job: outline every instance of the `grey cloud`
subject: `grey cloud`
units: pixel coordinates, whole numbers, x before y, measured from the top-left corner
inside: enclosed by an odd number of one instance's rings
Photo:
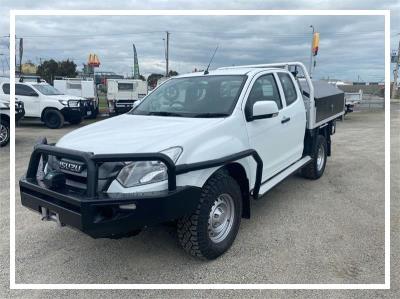
[[[310,23],[314,25],[321,34],[320,52],[317,58],[316,77],[339,77],[345,79],[355,79],[359,75],[366,80],[378,80],[383,79],[384,46],[383,17],[287,17],[167,17],[17,17],[17,35],[26,37],[24,41],[25,49],[24,58],[36,61],[41,57],[62,59],[71,58],[80,66],[86,60],[89,53],[94,52],[98,54],[102,63],[101,69],[112,70],[126,74],[130,73],[133,61],[132,42],[136,44],[138,52],[141,72],[162,72],[165,64],[164,59],[163,31],[171,30],[171,68],[180,72],[187,72],[196,67],[201,68],[206,65],[217,43],[220,47],[212,67],[236,64],[289,60],[300,60],[308,64],[310,43]],[[230,9],[293,9],[297,8],[320,9],[392,9],[392,29],[398,24],[400,5],[389,1],[378,2],[372,1],[307,1],[296,1],[240,1],[225,1],[224,8]],[[124,5],[124,9],[176,8],[189,9],[210,9],[221,8],[220,2],[210,1],[155,1],[138,2],[132,1]],[[86,9],[94,7],[89,2],[79,1],[70,1],[64,6],[56,6],[51,2],[44,0],[34,4],[36,9],[51,8]],[[114,1],[105,1],[96,4],[96,9],[119,8]],[[0,21],[0,35],[8,35],[8,24],[4,19]],[[7,7],[20,8],[27,8],[28,1],[16,1]],[[3,42],[0,46],[0,53],[7,45]],[[148,33],[125,35],[136,32],[154,32]]]

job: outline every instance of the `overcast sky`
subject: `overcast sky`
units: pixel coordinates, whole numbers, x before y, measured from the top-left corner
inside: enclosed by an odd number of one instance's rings
[[[257,17],[239,16],[193,17],[189,16],[169,17],[150,16],[146,17],[133,16],[127,17],[42,17],[18,16],[16,23],[16,36],[24,38],[24,52],[23,61],[32,60],[35,64],[41,59],[73,59],[79,68],[86,62],[89,53],[97,53],[101,62],[100,71],[113,71],[127,75],[131,74],[133,62],[132,42],[136,44],[141,74],[155,72],[163,73],[165,69],[164,46],[165,30],[170,31],[170,68],[181,73],[189,72],[196,68],[205,68],[217,43],[219,48],[211,68],[232,65],[299,60],[309,65],[311,31],[309,27],[312,23],[321,36],[320,48],[314,77],[355,80],[359,77],[366,81],[382,81],[384,77],[384,18],[376,16],[334,16],[312,17],[308,16],[290,17],[261,16]],[[315,9],[391,9],[392,19],[392,48],[395,48],[398,39],[396,35],[400,30],[400,3],[394,1],[350,1],[323,1],[293,1],[297,6],[292,6],[289,1],[275,1],[269,5],[267,1],[226,1],[218,6],[216,1],[201,1],[201,8],[198,1],[141,1],[142,5],[135,5],[134,1],[124,7],[113,5],[116,1],[104,1],[94,7],[83,1],[69,1],[67,6],[54,6],[52,1],[43,0],[36,3],[38,7],[26,6],[27,1],[17,1],[2,8],[0,22],[0,36],[8,35],[9,29],[7,10],[11,8],[40,9],[60,8],[77,9],[121,9],[147,9],[151,8],[188,9],[242,8],[251,9],[292,9],[296,8]],[[0,38],[0,53],[8,55],[8,38]],[[6,56],[2,55],[3,63]]]

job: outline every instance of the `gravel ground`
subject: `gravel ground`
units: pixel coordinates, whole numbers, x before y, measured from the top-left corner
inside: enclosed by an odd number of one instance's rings
[[[54,223],[41,222],[39,216],[20,205],[18,188],[16,193],[16,283],[384,283],[384,115],[382,111],[365,111],[348,115],[344,123],[338,123],[337,133],[333,139],[333,156],[329,159],[324,176],[319,181],[309,181],[297,176],[292,176],[272,190],[260,200],[252,202],[252,219],[242,221],[241,229],[233,246],[225,255],[215,261],[207,262],[199,261],[187,255],[178,247],[174,227],[162,226],[150,228],[133,238],[114,240],[103,239],[95,240],[69,228],[58,229]],[[77,291],[8,291],[9,241],[8,147],[1,150],[1,214],[0,227],[2,235],[0,250],[1,281],[7,296],[26,297],[81,297],[84,293]],[[392,219],[392,282],[399,280],[400,269],[398,260],[399,230],[399,149],[400,104],[392,104]],[[32,147],[37,137],[45,134],[52,142],[75,127],[66,127],[60,130],[50,130],[34,123],[18,126],[16,141],[16,177],[20,177],[26,169]],[[397,284],[392,284],[392,291],[269,291],[243,291],[243,295],[255,297],[321,297],[323,292],[325,296],[335,298],[362,298],[366,296],[385,297],[398,295]],[[163,297],[169,296],[226,297],[234,295],[234,291],[134,291],[84,291],[86,296],[129,297],[134,296]]]

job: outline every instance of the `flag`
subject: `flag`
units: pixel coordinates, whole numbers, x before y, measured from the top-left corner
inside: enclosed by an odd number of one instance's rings
[[[316,56],[318,54],[319,46],[319,33],[317,32],[316,31],[313,35],[312,48],[312,52],[313,56]]]

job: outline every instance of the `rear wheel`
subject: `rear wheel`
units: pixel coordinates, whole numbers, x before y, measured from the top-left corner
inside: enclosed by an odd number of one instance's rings
[[[64,123],[64,117],[60,111],[53,109],[48,109],[50,110],[46,110],[43,116],[43,118],[45,125],[49,128],[53,129],[57,129],[62,127]]]
[[[9,122],[5,119],[0,119],[0,146],[2,147],[7,145],[9,141],[10,137],[10,127]]]
[[[228,250],[234,241],[238,231],[240,224],[242,212],[242,200],[240,188],[236,181],[225,172],[218,172],[209,179],[203,188],[198,206],[193,214],[178,221],[178,237],[181,245],[191,255],[207,259],[214,259],[221,255]]]
[[[318,135],[312,154],[312,161],[303,168],[301,172],[303,176],[309,179],[319,179],[323,174],[325,169],[327,158],[327,143],[325,137],[321,135]]]

